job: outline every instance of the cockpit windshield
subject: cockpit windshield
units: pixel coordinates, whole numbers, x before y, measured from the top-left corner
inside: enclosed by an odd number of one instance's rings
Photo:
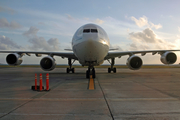
[[[90,31],[90,29],[85,29],[84,28],[83,33],[89,33]]]
[[[92,34],[93,33],[97,33],[98,32],[97,29],[91,29]]]
[[[91,33],[89,32],[94,33],[98,33],[97,29],[85,29],[84,28],[83,33]]]

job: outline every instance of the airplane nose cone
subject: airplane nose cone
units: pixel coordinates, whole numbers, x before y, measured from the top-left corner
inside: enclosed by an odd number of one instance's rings
[[[98,41],[98,34],[94,33],[90,33],[88,34],[83,34],[83,39],[86,41]]]

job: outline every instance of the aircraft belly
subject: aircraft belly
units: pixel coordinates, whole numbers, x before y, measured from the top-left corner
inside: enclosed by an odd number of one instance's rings
[[[73,47],[74,52],[78,59],[80,63],[81,64],[85,66],[88,66],[90,62],[93,66],[94,66],[102,64],[104,60],[104,58],[107,54],[109,49],[109,46],[103,44],[97,41],[85,41],[83,42],[82,42],[78,44]]]

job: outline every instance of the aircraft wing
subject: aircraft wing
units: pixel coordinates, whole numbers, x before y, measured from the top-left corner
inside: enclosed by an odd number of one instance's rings
[[[107,56],[104,58],[105,60],[117,57],[119,57],[127,55],[131,56],[132,55],[137,54],[141,54],[143,56],[147,53],[152,53],[152,55],[153,55],[157,54],[155,53],[162,54],[168,51],[180,51],[180,50],[148,50],[146,51],[129,51],[115,52],[108,52]]]
[[[73,59],[78,60],[78,59],[74,54],[73,52],[43,52],[29,51],[0,51],[0,53],[16,53],[20,55],[24,55],[25,54],[29,56],[32,54],[35,54],[37,56],[41,56],[42,54],[47,55],[55,56],[59,56],[63,58],[69,58]]]

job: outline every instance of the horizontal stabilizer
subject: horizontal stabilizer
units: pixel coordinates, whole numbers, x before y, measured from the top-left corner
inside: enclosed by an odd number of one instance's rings
[[[113,49],[109,49],[109,51],[120,50],[117,48],[111,48]]]

